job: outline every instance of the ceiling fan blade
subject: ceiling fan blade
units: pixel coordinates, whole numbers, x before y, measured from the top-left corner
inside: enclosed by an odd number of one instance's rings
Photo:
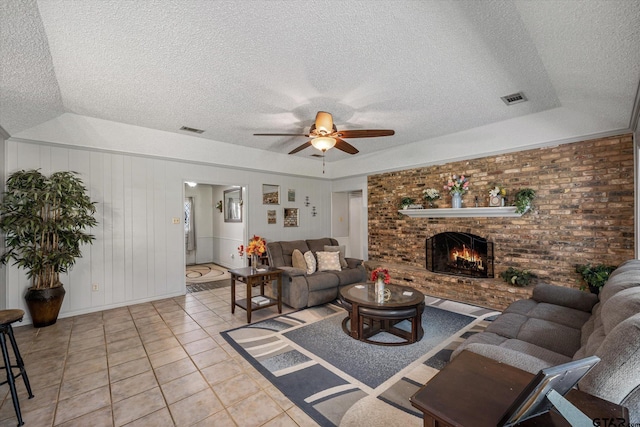
[[[359,151],[353,146],[347,142],[339,138],[334,138],[336,139],[336,143],[335,148],[336,148],[349,154],[357,154]]]
[[[289,133],[255,133],[252,135],[257,136],[303,136],[307,137],[310,135],[306,134],[301,134],[295,133],[297,134]]]
[[[334,126],[331,114],[323,111],[319,111],[316,116],[315,124],[315,128],[319,134],[324,135],[329,134],[333,132]]]
[[[307,141],[307,142],[296,148],[287,154],[294,154],[310,146],[311,146],[311,141]]]
[[[395,130],[373,129],[367,130],[343,130],[339,131],[339,137],[344,138],[367,138],[374,137],[391,136],[395,134]]]

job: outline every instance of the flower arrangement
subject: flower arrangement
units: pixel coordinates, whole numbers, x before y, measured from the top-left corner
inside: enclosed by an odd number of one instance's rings
[[[496,184],[493,188],[489,190],[489,195],[493,197],[499,196],[504,197],[506,196],[506,190],[505,188],[501,186]]]
[[[371,274],[371,280],[375,282],[379,278],[383,279],[383,280],[385,284],[389,284],[391,279],[388,270],[384,268],[380,267],[374,269]]]
[[[244,245],[239,245],[238,250],[240,257],[244,256],[245,251],[247,255],[255,255],[259,256],[263,255],[266,251],[266,243],[264,239],[256,235],[254,235],[248,244],[246,249]]]
[[[469,183],[468,179],[463,175],[459,176],[454,174],[454,175],[450,176],[448,182],[443,187],[445,191],[449,191],[451,195],[452,194],[459,194],[461,195],[468,191]]]
[[[436,200],[440,199],[440,195],[437,189],[433,188],[423,189],[423,199],[432,202]]]

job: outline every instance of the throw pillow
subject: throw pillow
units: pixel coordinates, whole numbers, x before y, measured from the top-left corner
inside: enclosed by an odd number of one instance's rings
[[[321,251],[316,253],[317,258],[318,262],[318,271],[341,271],[341,268],[339,256],[339,252],[327,252]]]
[[[292,267],[299,269],[306,270],[307,268],[307,264],[303,254],[300,250],[296,249],[292,252]]]
[[[308,251],[304,253],[304,259],[306,263],[306,270],[307,274],[313,274],[316,270],[316,260],[312,252]]]
[[[339,256],[340,262],[342,268],[347,268],[348,264],[345,258],[345,251],[346,253],[345,245],[342,245],[338,246],[324,246],[324,251],[333,252],[339,252]]]

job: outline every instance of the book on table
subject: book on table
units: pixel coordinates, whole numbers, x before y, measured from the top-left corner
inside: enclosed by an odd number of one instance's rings
[[[256,296],[251,298],[251,302],[258,305],[264,305],[270,303],[270,299],[266,297],[262,296]]]

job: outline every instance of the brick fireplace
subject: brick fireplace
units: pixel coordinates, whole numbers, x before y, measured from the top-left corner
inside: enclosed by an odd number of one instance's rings
[[[634,163],[632,135],[617,136],[444,164],[368,176],[368,204],[369,266],[383,265],[389,269],[394,283],[409,285],[427,294],[502,309],[512,301],[528,297],[532,289],[509,286],[498,275],[509,267],[531,270],[541,281],[569,287],[581,287],[575,265],[589,262],[615,264],[634,257]],[[440,190],[449,175],[454,173],[469,176],[471,189],[463,198],[465,206],[471,206],[477,196],[480,206],[488,206],[488,191],[491,185],[499,184],[507,188],[507,201],[518,189],[527,187],[536,190],[535,208],[524,216],[515,218],[411,218],[398,213],[399,202],[404,196],[420,200],[424,189],[433,187]],[[426,240],[444,232],[465,233],[480,236],[489,236],[494,245],[493,256],[494,277],[479,277],[445,274],[427,270]],[[440,207],[450,207],[450,195],[445,194],[438,202]]]
[[[493,243],[482,237],[470,233],[448,232],[443,232],[426,239],[425,249],[426,253],[426,266],[427,270],[438,273],[479,278],[494,278],[493,259]]]

